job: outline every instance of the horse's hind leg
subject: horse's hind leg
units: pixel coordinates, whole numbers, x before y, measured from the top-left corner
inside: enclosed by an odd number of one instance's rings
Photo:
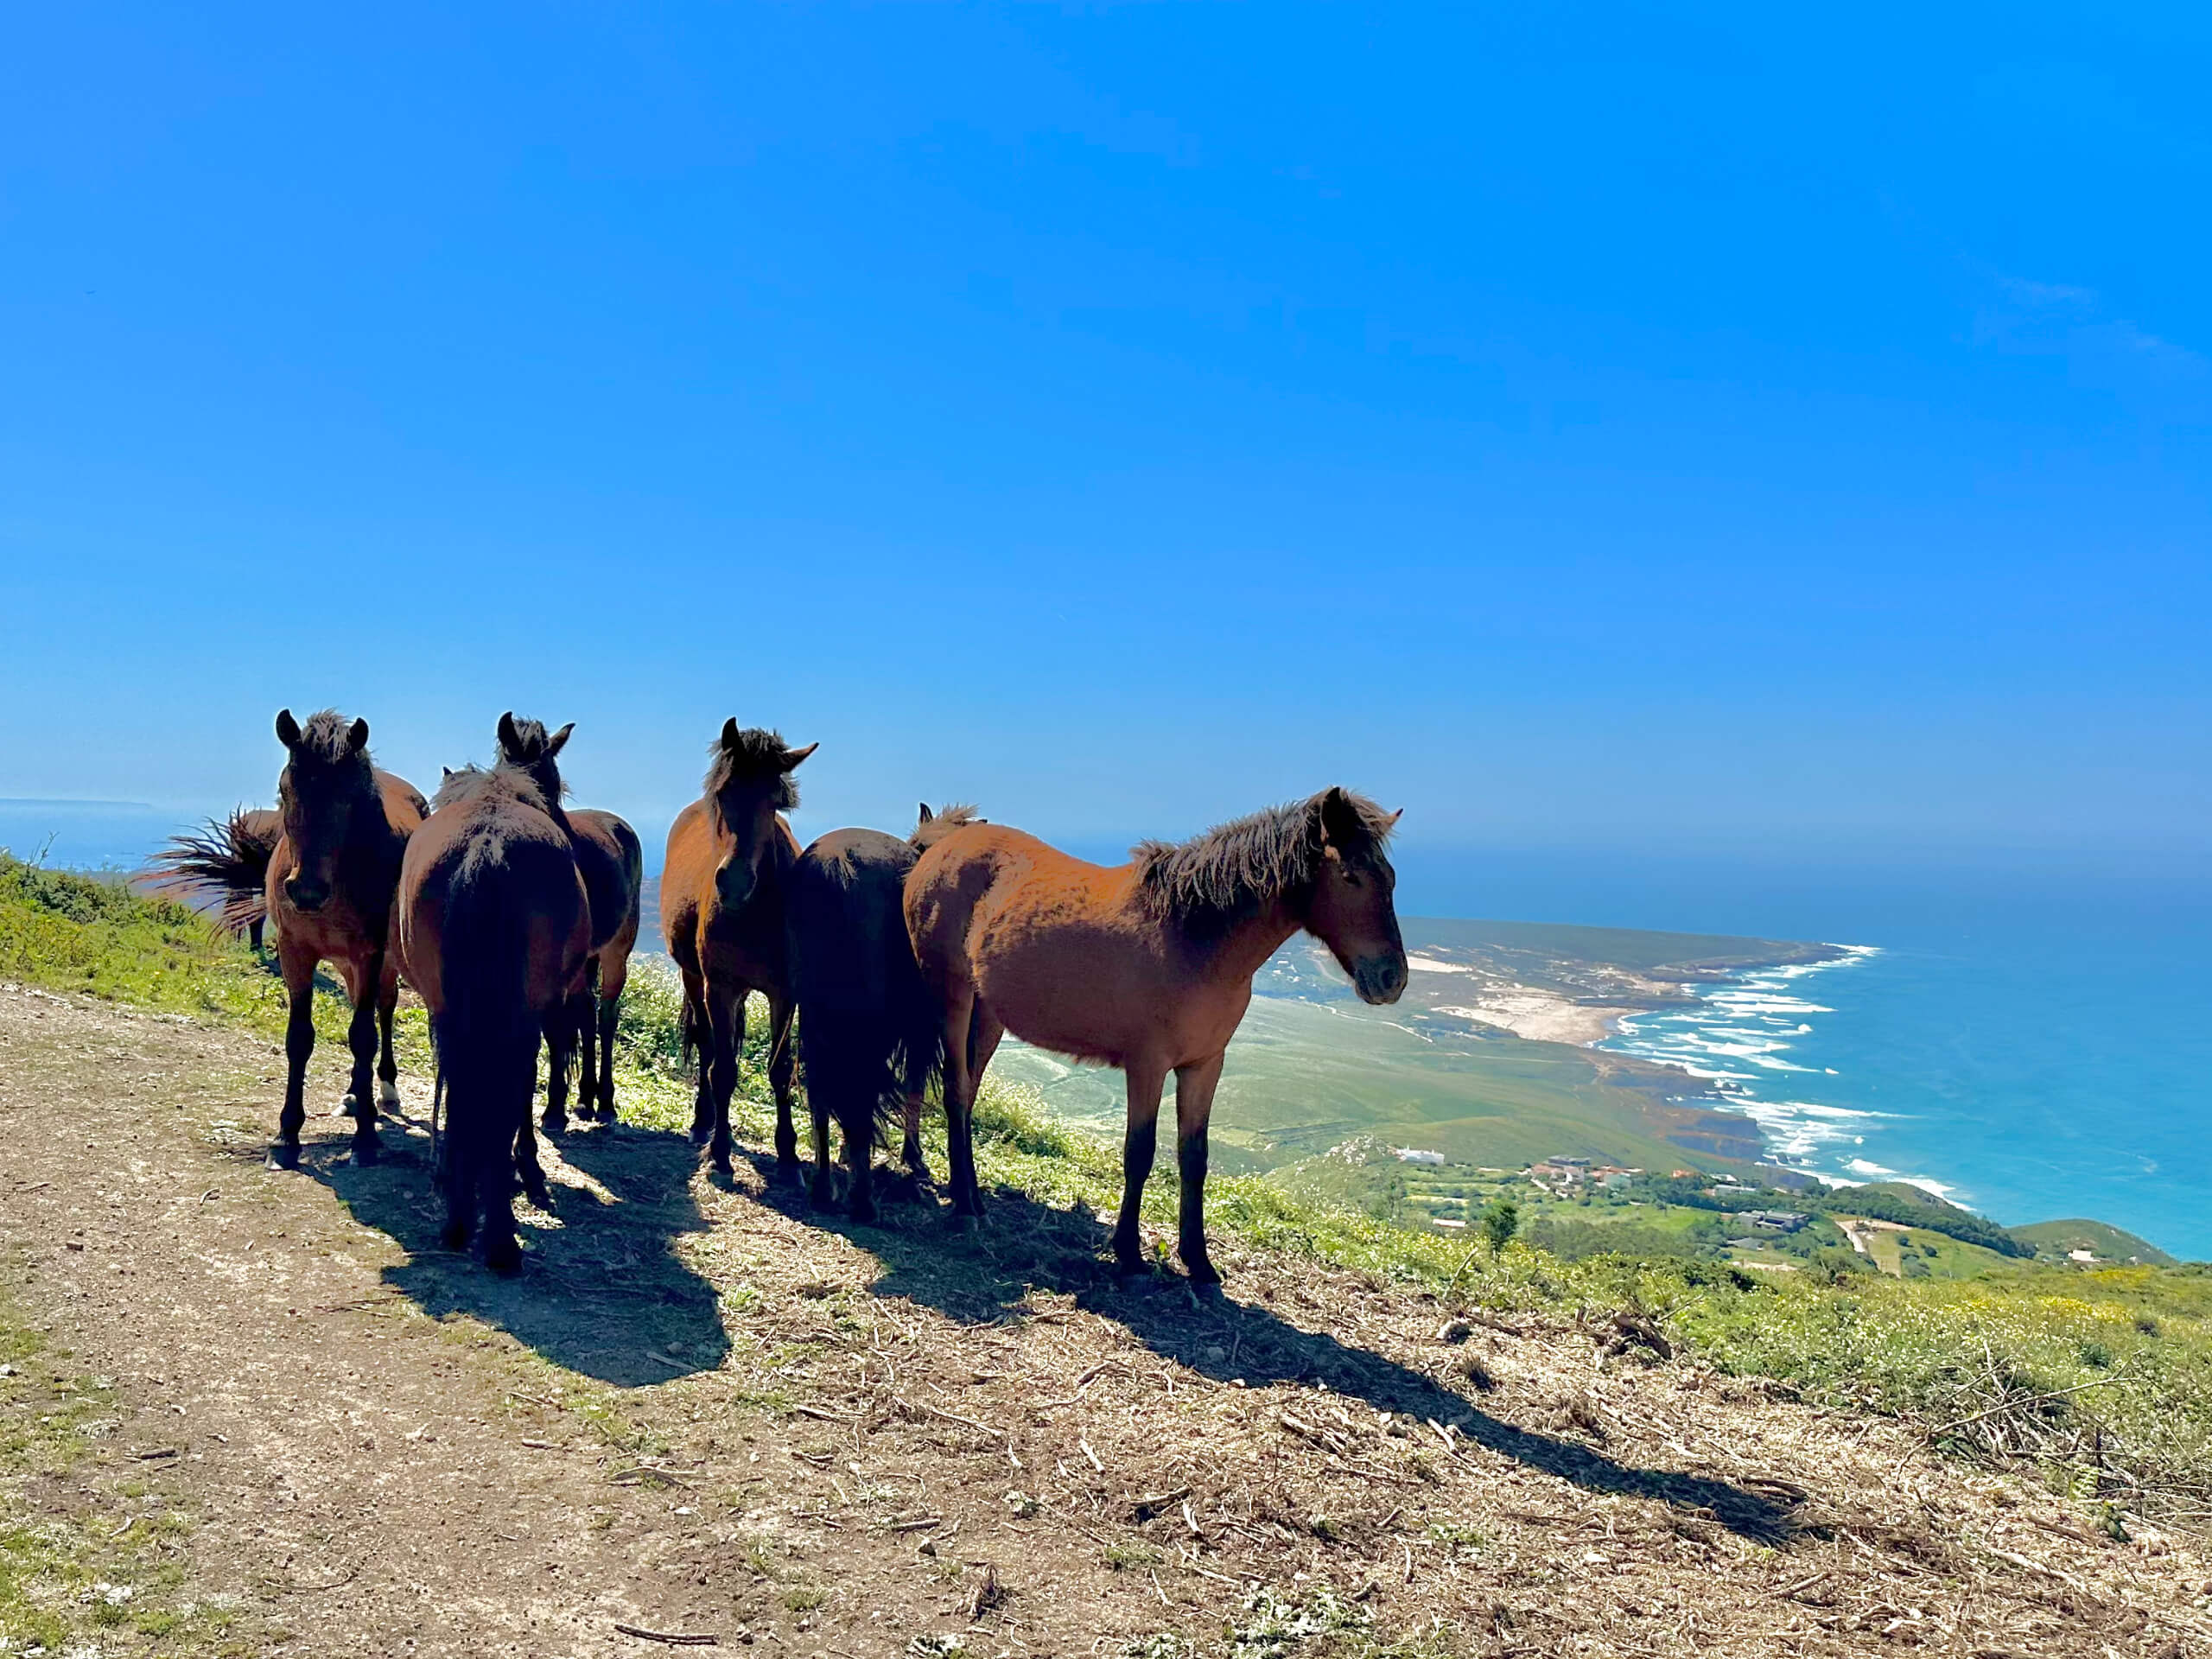
[[[374,1074],[378,1052],[378,1005],[385,957],[380,951],[363,963],[348,967],[348,990],[353,1003],[348,1034],[353,1063],[348,1097],[356,1124],[352,1147],[356,1161],[364,1165],[376,1161],[382,1149],[378,1130],[378,1110]]]
[[[787,993],[774,989],[769,992],[770,1049],[767,1069],[777,1111],[776,1144],[779,1177],[797,1178],[797,1141],[792,1112],[792,1090],[794,1067],[792,1020],[794,1005]],[[726,1107],[718,1122],[718,1132],[726,1136],[728,1132]]]
[[[715,1053],[712,1020],[709,1015],[707,990],[703,978],[695,969],[685,965],[682,969],[683,988],[683,1034],[685,1044],[691,1051],[697,1065],[694,1117],[690,1133],[693,1144],[704,1147],[710,1136],[713,1119],[712,1087]]]
[[[1125,1274],[1142,1272],[1144,1266],[1140,1226],[1142,1195],[1155,1159],[1158,1113],[1165,1082],[1165,1069],[1149,1062],[1133,1060],[1126,1066],[1127,1108],[1124,1153],[1124,1190],[1113,1239],[1117,1271]]]
[[[945,998],[945,1099],[949,1173],[956,1224],[982,1212],[975,1168],[972,1139],[972,1112],[981,1074],[974,1063],[982,1046],[974,1040],[986,1027],[995,1023],[969,986]]]
[[[529,1114],[526,1109],[512,1142],[513,1167],[529,1201],[538,1209],[551,1211],[553,1203]]]
[[[541,1122],[547,1134],[559,1134],[567,1127],[569,1094],[576,1048],[577,1028],[581,1019],[581,994],[563,998],[548,1011],[542,1027],[549,1059],[546,1104]]]
[[[1179,1251],[1192,1283],[1200,1286],[1219,1285],[1222,1277],[1211,1262],[1205,1231],[1204,1201],[1209,1160],[1208,1145],[1211,1108],[1226,1052],[1177,1070],[1178,1143],[1179,1182]]]
[[[600,1071],[594,1116],[601,1122],[614,1122],[617,1116],[614,1096],[613,1057],[614,1039],[618,1029],[620,1000],[626,983],[627,954],[611,951],[601,958],[597,1008]]]
[[[396,956],[387,950],[378,986],[377,1008],[379,1038],[378,1101],[381,1109],[396,1113],[403,1103],[397,1085],[397,1069],[393,1041],[393,1030],[398,992],[399,976]]]
[[[316,960],[302,948],[288,946],[280,933],[278,957],[289,1001],[285,1049],[288,1065],[286,1090],[280,1116],[278,1139],[271,1147],[267,1159],[272,1168],[296,1168],[300,1154],[300,1132],[305,1119],[304,1090],[306,1070],[316,1043],[312,1013],[313,983]]]
[[[904,1135],[900,1162],[917,1181],[925,1186],[931,1181],[921,1140],[922,1115],[925,1104],[923,1084],[929,1065],[919,1044],[910,1041],[906,1047],[901,1079]]]

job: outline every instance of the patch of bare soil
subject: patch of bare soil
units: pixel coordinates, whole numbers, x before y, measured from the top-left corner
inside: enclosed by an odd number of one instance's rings
[[[418,1079],[385,1163],[355,1167],[340,1121],[314,1117],[300,1172],[260,1167],[281,1088],[281,1056],[238,1033],[14,988],[0,993],[0,1246],[14,1299],[116,1383],[124,1416],[106,1456],[156,1452],[198,1522],[186,1546],[194,1583],[247,1609],[232,1637],[268,1654],[641,1655],[674,1651],[670,1637],[792,1653],[1025,1655],[1393,1649],[1498,1655],[2212,1655],[2207,1560],[2184,1538],[2107,1539],[2073,1509],[2020,1483],[1938,1461],[1889,1423],[1799,1406],[1658,1353],[1648,1331],[1447,1320],[1433,1303],[1289,1258],[1227,1250],[1228,1302],[1118,1290],[1103,1271],[1099,1223],[1001,1191],[979,1232],[950,1234],[934,1205],[896,1206],[887,1229],[823,1225],[749,1168],[726,1191],[697,1174],[682,1139],[628,1128],[572,1132],[552,1160],[559,1216],[535,1218],[526,1272],[508,1282],[437,1248]],[[333,1106],[343,1083],[328,1053],[312,1098]],[[26,1490],[16,1503],[65,1508],[70,1491]]]

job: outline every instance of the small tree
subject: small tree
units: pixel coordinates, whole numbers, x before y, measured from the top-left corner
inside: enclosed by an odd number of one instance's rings
[[[1510,1199],[1500,1197],[1492,1200],[1481,1213],[1478,1224],[1493,1255],[1499,1253],[1516,1232],[1519,1222],[1518,1210]]]

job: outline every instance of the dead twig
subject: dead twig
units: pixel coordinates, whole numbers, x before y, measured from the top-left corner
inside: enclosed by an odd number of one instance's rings
[[[719,1637],[713,1634],[693,1634],[656,1631],[617,1622],[613,1626],[617,1631],[637,1638],[673,1646],[719,1646]]]

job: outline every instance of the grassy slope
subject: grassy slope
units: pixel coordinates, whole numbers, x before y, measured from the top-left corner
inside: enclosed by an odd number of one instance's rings
[[[1430,943],[1448,947],[1488,948],[1612,964],[1643,974],[1667,968],[1718,971],[1753,964],[1776,964],[1827,959],[1837,954],[1831,947],[1736,937],[1604,928],[1586,925],[1408,917],[1401,924],[1409,944]]]
[[[1569,1046],[1510,1039],[1427,1041],[1373,1013],[1276,998],[1255,998],[1238,1033],[1215,1104],[1217,1136],[1270,1161],[1310,1155],[1356,1134],[1441,1151],[1456,1162],[1514,1168],[1559,1154],[1665,1169],[1686,1163],[1727,1167],[1726,1161],[1689,1152],[1659,1137],[1650,1096],[1610,1083],[1589,1052]],[[1118,1129],[1124,1114],[1120,1076],[1110,1071],[1074,1068],[1036,1051],[1008,1049],[995,1070],[1036,1086],[1055,1109],[1086,1123]]]
[[[2142,1268],[2089,1271],[2010,1263],[1968,1281],[1849,1275],[1834,1286],[1808,1273],[1751,1274],[1713,1263],[1600,1255],[1571,1263],[1515,1245],[1495,1257],[1460,1238],[1393,1226],[1355,1210],[1319,1205],[1259,1176],[1218,1179],[1209,1190],[1212,1224],[1251,1241],[1492,1308],[1601,1320],[1627,1310],[1649,1318],[1715,1368],[1775,1378],[1815,1399],[1904,1415],[1962,1454],[2037,1459],[2056,1484],[2116,1507],[2212,1519],[2212,1269]],[[0,861],[0,976],[138,1001],[276,1031],[281,1020],[273,985],[241,949],[217,939],[186,913]],[[1052,1203],[1109,1210],[1119,1194],[1118,1148],[1046,1116],[1033,1093],[1000,1088],[978,1111],[982,1175]],[[635,979],[622,1024],[627,1110],[644,1122],[674,1125],[687,1117],[690,1087],[677,1073],[672,988],[650,971]],[[1173,1177],[1153,1183],[1147,1216],[1172,1224]],[[766,1127],[766,1103],[750,1091],[736,1105],[750,1136]],[[325,1029],[343,1023],[334,997]],[[747,1090],[757,1089],[758,1065],[747,1065]]]
[[[2050,1221],[2008,1230],[2013,1237],[2035,1247],[2039,1256],[2050,1260],[2066,1260],[2069,1252],[2076,1249],[2088,1249],[2101,1262],[2129,1262],[2149,1266],[2171,1266],[2176,1259],[2135,1235],[2099,1221],[2075,1218]]]

